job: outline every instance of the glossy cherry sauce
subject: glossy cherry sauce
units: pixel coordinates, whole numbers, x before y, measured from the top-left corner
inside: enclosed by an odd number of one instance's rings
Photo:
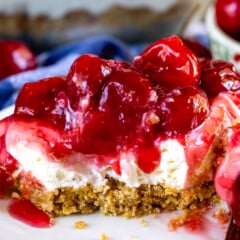
[[[42,228],[46,228],[51,227],[54,223],[51,217],[46,213],[40,210],[35,206],[32,204],[30,200],[13,198],[10,203],[8,207],[8,211],[12,217],[13,216],[16,220],[17,219],[25,223],[30,226],[35,227]]]

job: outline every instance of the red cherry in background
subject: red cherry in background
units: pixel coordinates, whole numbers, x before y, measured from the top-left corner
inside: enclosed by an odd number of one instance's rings
[[[13,74],[14,74],[29,70],[34,69],[37,67],[37,61],[35,56],[31,49],[24,43],[19,41],[7,40],[1,40],[0,43],[0,80]]]
[[[221,29],[232,37],[238,40],[240,40],[240,0],[217,0],[216,3],[215,7],[216,19],[217,23]]]
[[[214,97],[221,92],[225,91],[234,92],[239,91],[240,89],[240,75],[237,71],[235,67],[232,63],[227,62],[223,60],[216,60],[204,58],[203,58],[199,60],[202,68],[201,75],[200,86],[207,94],[209,98]]]

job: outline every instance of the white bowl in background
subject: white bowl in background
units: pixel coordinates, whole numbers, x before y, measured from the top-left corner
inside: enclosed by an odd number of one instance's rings
[[[222,31],[217,24],[215,16],[214,6],[210,6],[208,10],[206,16],[206,27],[210,43],[210,44],[212,55],[214,59],[222,59],[233,63],[238,70],[240,71],[240,42],[232,38]]]

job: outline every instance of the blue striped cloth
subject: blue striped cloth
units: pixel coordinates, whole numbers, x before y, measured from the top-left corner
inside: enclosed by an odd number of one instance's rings
[[[144,47],[144,45],[128,45],[124,43],[117,39],[110,36],[99,36],[85,39],[78,42],[70,43],[57,48],[45,53],[40,54],[38,57],[39,66],[37,69],[13,75],[4,79],[0,83],[0,110],[10,105],[14,104],[17,95],[19,91],[26,82],[35,81],[43,78],[48,77],[67,74],[69,68],[72,63],[78,56],[82,54],[87,53],[95,54],[103,58],[108,59],[113,59],[120,60],[131,61],[135,55],[139,53]]]

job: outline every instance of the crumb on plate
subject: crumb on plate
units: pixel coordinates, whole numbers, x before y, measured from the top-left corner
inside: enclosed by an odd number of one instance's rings
[[[76,221],[74,225],[76,229],[85,229],[87,227],[87,223],[84,221]]]
[[[181,215],[178,216],[170,220],[168,224],[168,227],[170,231],[175,231],[180,227],[186,227],[188,230],[193,231],[197,230],[202,227],[202,223],[204,220],[204,214],[206,213],[206,209],[204,208],[199,208],[201,209],[189,210],[184,210]]]
[[[223,208],[221,208],[217,209],[215,212],[214,210],[213,217],[217,219],[217,221],[221,224],[225,224],[229,222],[231,218],[231,211],[229,211]]]
[[[144,219],[141,220],[141,225],[145,227],[147,226],[147,221]]]
[[[104,233],[102,233],[101,236],[101,240],[110,240],[110,238]]]

